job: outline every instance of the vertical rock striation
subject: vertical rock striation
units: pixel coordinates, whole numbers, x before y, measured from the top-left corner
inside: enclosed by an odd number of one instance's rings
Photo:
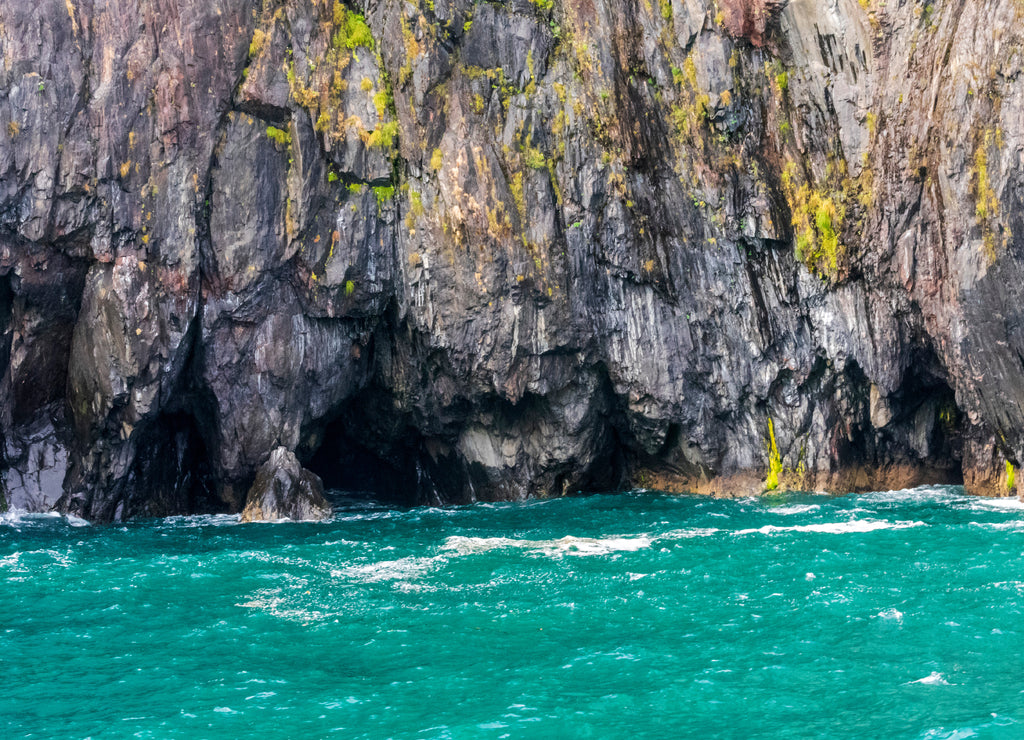
[[[781,486],[848,491],[961,480],[975,493],[1002,494],[1024,454],[1024,82],[1024,6],[1017,0],[879,3],[874,0],[514,0],[505,3],[300,0],[39,0],[0,0],[0,496],[13,507],[65,510],[95,520],[241,509],[258,470],[281,446],[331,486],[370,490],[410,503],[511,499],[632,485],[737,494]]]

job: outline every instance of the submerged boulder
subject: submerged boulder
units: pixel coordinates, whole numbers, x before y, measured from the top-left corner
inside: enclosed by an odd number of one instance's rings
[[[302,467],[294,453],[283,447],[278,447],[271,454],[268,460],[259,470],[252,486],[248,492],[246,504],[241,516],[241,522],[270,521],[285,519],[296,521],[323,521],[331,515],[331,508],[323,493],[323,484],[318,476]]]

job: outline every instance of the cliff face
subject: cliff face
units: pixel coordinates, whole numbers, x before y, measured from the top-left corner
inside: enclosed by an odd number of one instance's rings
[[[3,496],[11,506],[70,511],[93,520],[241,508],[246,490],[273,449],[284,446],[329,484],[425,502],[504,499],[633,485],[737,494],[782,486],[847,490],[963,480],[972,492],[1007,493],[1024,451],[1024,4],[1017,0],[895,0],[517,0],[502,4],[452,0],[371,0],[359,6],[324,0],[0,0],[0,420]]]

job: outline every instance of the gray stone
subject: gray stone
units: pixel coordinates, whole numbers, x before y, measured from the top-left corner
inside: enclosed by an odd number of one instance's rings
[[[323,495],[323,486],[320,478],[302,467],[293,453],[283,447],[278,447],[271,454],[269,460],[258,470],[255,481],[247,494],[245,507],[241,515],[241,522],[289,520],[294,521],[321,521],[331,517],[331,507]]]

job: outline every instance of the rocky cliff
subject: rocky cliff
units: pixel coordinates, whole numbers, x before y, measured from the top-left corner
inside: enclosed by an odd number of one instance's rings
[[[248,488],[272,451],[283,446],[329,486],[372,491],[409,503],[507,499],[636,486],[733,494],[782,487],[853,490],[961,480],[978,493],[1010,493],[1024,450],[1024,7],[1022,0],[517,0],[501,3],[460,0],[37,0],[0,0],[0,414],[2,497],[9,506],[68,511],[95,520],[242,508]]]

